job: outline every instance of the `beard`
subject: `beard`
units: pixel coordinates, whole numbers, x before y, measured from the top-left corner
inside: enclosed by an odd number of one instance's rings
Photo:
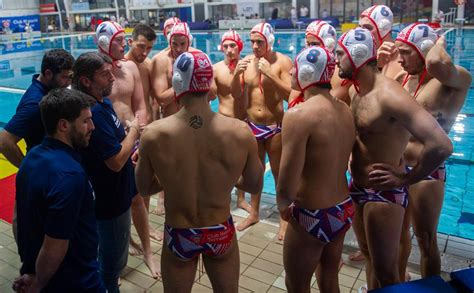
[[[70,140],[71,144],[74,149],[80,149],[85,148],[88,146],[92,131],[89,132],[85,134],[83,134],[77,131],[77,129],[73,126],[70,136]]]
[[[49,81],[48,87],[51,89],[61,88],[65,88],[69,86],[69,84],[67,85],[62,85],[60,81],[59,80],[59,74],[56,75],[55,74],[50,82]]]
[[[340,78],[345,79],[351,79],[353,74],[353,70],[352,69],[349,71],[343,71],[340,67],[338,73],[338,74]]]
[[[112,92],[112,88],[113,84],[109,85],[111,86],[108,86],[101,91],[101,97],[106,97],[110,96],[111,92]]]

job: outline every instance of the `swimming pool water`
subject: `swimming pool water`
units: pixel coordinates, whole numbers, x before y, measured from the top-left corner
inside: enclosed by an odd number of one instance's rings
[[[447,163],[447,178],[445,198],[439,225],[439,232],[465,238],[474,239],[474,178],[474,150],[474,90],[471,85],[466,101],[450,134],[454,147],[454,153]],[[31,42],[19,42],[12,44],[0,44],[0,87],[8,87],[25,89],[31,84],[31,74],[40,71],[41,58],[45,50],[53,48],[63,48],[69,51],[76,57],[85,52],[97,50],[92,35],[71,37],[63,37],[52,39],[42,39]],[[474,30],[464,29],[459,33],[455,30],[447,33],[448,51],[452,56],[455,63],[466,68],[474,75]],[[304,46],[304,35],[300,32],[293,32],[289,33],[277,33],[274,49],[289,56],[292,60]],[[213,63],[223,60],[224,56],[218,49],[221,33],[212,32],[194,34],[194,46],[206,52]],[[14,113],[21,95],[17,94],[5,93],[0,90],[0,128],[7,122]],[[274,180],[269,170],[265,174],[264,193],[275,194]],[[160,35],[150,55],[152,56],[167,46],[164,36]],[[241,33],[245,43],[242,56],[251,53],[249,38],[247,33]],[[217,111],[217,99],[211,105],[212,110]]]

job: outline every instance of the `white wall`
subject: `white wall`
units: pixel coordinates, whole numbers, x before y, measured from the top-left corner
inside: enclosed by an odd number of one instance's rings
[[[39,0],[3,0],[3,9],[0,10],[0,17],[17,16],[30,15],[35,14],[39,14]]]

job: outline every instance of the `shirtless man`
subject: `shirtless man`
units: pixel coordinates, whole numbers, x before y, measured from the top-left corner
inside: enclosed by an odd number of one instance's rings
[[[247,100],[245,96],[239,99],[234,99],[233,91],[238,90],[237,96],[240,96],[241,87],[240,84],[233,86],[233,81],[235,69],[237,64],[240,59],[240,54],[243,48],[243,42],[240,36],[236,31],[231,29],[223,34],[221,41],[221,49],[225,55],[225,59],[213,65],[214,80],[211,86],[210,94],[209,94],[211,101],[217,95],[219,102],[219,113],[228,117],[236,118],[242,120],[246,119],[247,113]],[[245,199],[245,192],[237,189],[237,208],[241,208],[250,213],[250,206]]]
[[[170,29],[168,38],[169,42],[169,47],[152,58],[152,85],[152,95],[158,102],[162,109],[162,114],[163,118],[170,116],[178,111],[177,103],[175,101],[175,92],[171,85],[172,71],[172,67],[175,60],[179,55],[185,52],[197,51],[195,49],[190,47],[192,43],[192,36],[190,32],[188,24],[184,22],[178,22]]]
[[[321,292],[338,292],[338,261],[341,257],[345,232],[350,228],[354,211],[353,202],[349,196],[346,177],[347,163],[355,141],[355,130],[354,121],[349,107],[343,102],[330,94],[330,83],[335,65],[334,56],[322,47],[308,47],[296,57],[292,77],[292,88],[304,93],[304,103],[289,110],[284,116],[282,131],[283,149],[277,189],[277,202],[282,218],[289,222],[284,242],[283,257],[286,274],[286,286],[289,292],[310,292],[312,273],[316,270],[318,285]]]
[[[341,36],[336,52],[340,78],[351,78],[358,93],[353,97],[351,105],[357,131],[356,142],[353,150],[351,163],[352,179],[349,189],[351,196],[356,204],[356,211],[353,224],[360,248],[367,261],[366,270],[369,290],[400,282],[398,266],[398,253],[402,222],[408,201],[407,186],[423,179],[442,163],[452,152],[452,144],[434,118],[411,98],[407,92],[396,82],[381,74],[377,69],[375,45],[372,35],[367,29],[357,28]],[[410,136],[415,137],[421,144],[421,156],[411,172],[406,173],[403,161],[403,154]]]
[[[157,108],[156,103],[154,104],[150,94],[151,84],[150,86],[151,70],[151,60],[148,56],[152,49],[157,37],[153,29],[147,25],[139,24],[133,28],[132,38],[128,39],[129,50],[125,55],[125,59],[132,61],[137,65],[142,82],[145,100],[144,98],[147,111],[147,121],[150,123],[155,120],[159,111]]]
[[[150,124],[143,133],[136,173],[137,186],[141,195],[151,195],[162,189],[165,189],[165,244],[162,249],[161,261],[164,292],[191,292],[195,277],[198,260],[198,256],[202,254],[203,262],[213,288],[214,292],[238,292],[239,264],[238,245],[232,218],[230,214],[230,192],[235,185],[249,192],[256,192],[261,189],[263,169],[258,157],[256,143],[247,125],[243,122],[211,111],[207,98],[212,79],[212,65],[207,55],[199,51],[181,53],[173,66],[173,76],[172,83],[181,107],[178,113]]]
[[[111,57],[113,61],[113,67],[112,71],[115,81],[113,84],[112,91],[109,97],[112,102],[115,111],[120,121],[125,125],[127,120],[132,121],[134,117],[138,117],[140,124],[147,124],[147,115],[142,80],[137,65],[132,61],[124,59],[125,43],[125,32],[117,22],[106,21],[98,25],[96,33],[99,51]],[[141,240],[142,246],[144,253],[144,260],[150,270],[152,277],[158,278],[158,271],[155,267],[150,242],[148,215],[147,210],[143,201],[139,196],[135,196],[132,200],[132,217],[134,225]]]
[[[381,72],[389,78],[394,79],[398,73],[402,72],[402,68],[398,62],[397,51],[392,37],[393,13],[389,7],[384,5],[375,5],[368,8],[361,13],[359,20],[359,26],[368,30],[374,35],[377,48],[377,66]],[[353,261],[362,261],[364,258],[360,250],[349,255],[349,259]],[[349,96],[353,96],[355,93],[355,89],[351,87]],[[407,274],[404,279],[409,280],[410,276]],[[404,250],[402,246],[402,251]]]
[[[133,29],[132,38],[128,39],[129,50],[125,56],[126,59],[134,62],[137,66],[140,73],[147,110],[147,122],[150,123],[155,120],[154,114],[158,112],[153,109],[153,100],[150,95],[150,86],[151,60],[147,57],[152,49],[156,39],[156,35],[153,29],[147,25],[139,24]],[[130,242],[132,255],[143,254],[142,247],[139,245],[131,238]],[[150,197],[141,198],[143,197],[136,197],[135,200],[137,206],[141,205],[143,200],[147,211],[149,210]],[[157,241],[162,241],[162,236],[150,226],[149,235]]]
[[[324,21],[320,20],[316,20],[309,24],[306,30],[305,36],[306,44],[306,48],[313,46],[321,46],[332,52],[334,52],[337,42],[337,34],[335,29],[331,25]],[[338,74],[338,70],[337,68],[331,79],[331,95],[342,100],[350,105],[349,89],[352,84],[346,80],[342,80]],[[289,104],[288,107],[290,108],[304,101],[304,94],[303,96],[299,90],[292,89],[288,100]]]
[[[254,54],[247,56],[242,60],[238,62],[234,75],[234,84],[242,81],[244,90],[240,92],[240,96],[233,95],[235,99],[242,99],[242,96],[248,95],[247,121],[257,140],[260,160],[264,164],[266,154],[268,154],[273,175],[276,183],[278,179],[278,172],[281,154],[281,124],[283,116],[283,100],[288,98],[291,88],[290,72],[292,65],[290,58],[278,52],[273,52],[274,34],[273,29],[269,23],[261,23],[251,28],[250,37]],[[261,191],[251,196],[251,211],[248,217],[236,227],[240,232],[259,221],[259,208],[261,195]],[[283,240],[287,222],[280,219],[280,227],[278,235],[278,240]]]
[[[168,37],[170,33],[172,27],[177,23],[181,22],[179,18],[175,17],[172,17],[167,19],[164,23],[163,30],[163,34],[169,45],[169,40]],[[155,121],[156,120],[162,118],[162,109],[157,100],[158,99],[156,99],[152,97],[152,102],[151,103],[153,111],[153,116]],[[164,55],[168,53],[170,49],[170,47],[169,46],[157,53],[150,62],[150,70],[151,72],[153,66],[153,62],[152,60],[154,60],[159,57],[156,56]],[[154,79],[150,79],[151,84],[153,80]],[[161,211],[159,214],[163,213]],[[164,209],[163,206],[162,209]]]
[[[210,90],[211,95],[216,93],[219,100],[219,113],[228,117],[236,118],[242,120],[246,118],[247,114],[247,105],[245,97],[239,100],[234,98],[233,94],[233,90],[241,91],[241,87],[232,88],[232,83],[236,66],[240,59],[240,54],[243,48],[243,42],[240,36],[236,31],[231,29],[223,34],[221,41],[221,49],[225,55],[225,59],[213,65],[214,81]]]
[[[454,65],[445,48],[446,44],[444,37],[438,38],[437,34],[428,26],[423,24],[412,24],[399,33],[395,43],[399,53],[399,61],[404,70],[397,79],[416,101],[435,117],[442,129],[448,134],[452,127],[464,103],[472,78],[468,71],[462,67]],[[407,213],[407,224],[403,227],[406,234],[405,241],[402,245],[407,251],[401,255],[406,257],[399,264],[406,265],[411,248],[411,240],[409,236],[409,223],[411,219],[420,249],[421,255],[420,267],[423,278],[440,274],[440,256],[437,244],[437,229],[441,208],[443,203],[446,172],[443,162],[433,173],[417,183],[410,186],[409,191],[410,204]],[[411,138],[405,151],[404,158],[408,168],[415,167],[422,157],[423,145],[415,139]]]

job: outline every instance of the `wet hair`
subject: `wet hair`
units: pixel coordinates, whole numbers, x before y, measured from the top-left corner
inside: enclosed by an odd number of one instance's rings
[[[80,77],[85,77],[89,79],[89,80],[93,80],[94,73],[102,67],[105,63],[112,64],[112,59],[108,56],[104,54],[97,52],[88,52],[80,55],[76,61],[73,67],[72,88],[86,92],[87,90],[80,81]]]
[[[43,124],[46,134],[51,136],[56,133],[59,120],[64,119],[70,122],[74,122],[80,115],[82,110],[92,107],[96,101],[94,98],[82,92],[76,90],[63,88],[52,89],[46,96],[44,96],[39,104]]]
[[[43,76],[48,69],[55,75],[59,73],[63,70],[71,70],[73,66],[74,62],[74,57],[67,51],[63,49],[54,49],[46,51],[43,57],[41,67],[41,72]]]
[[[148,41],[155,41],[157,37],[155,32],[150,26],[142,24],[137,24],[139,25],[136,25],[132,33],[132,38],[133,40],[137,40],[140,35],[144,36]]]

